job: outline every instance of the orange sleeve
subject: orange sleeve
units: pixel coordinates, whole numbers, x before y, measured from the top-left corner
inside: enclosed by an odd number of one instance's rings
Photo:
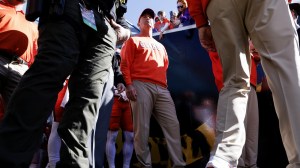
[[[215,80],[215,83],[219,92],[220,92],[220,91],[223,87],[224,86],[223,81],[223,76],[222,65],[219,57],[217,52],[213,52],[209,51],[209,56],[212,63],[212,69]]]
[[[36,54],[37,56],[38,46],[38,32],[37,25],[33,25],[33,38],[34,36],[33,42],[32,53],[29,63],[29,67],[31,66],[34,61]]]
[[[195,20],[197,28],[201,27],[208,24],[208,19],[206,13],[206,9],[209,2],[209,0],[187,0],[188,5],[189,7],[188,9],[191,16],[194,20]]]
[[[132,84],[132,80],[130,74],[131,74],[130,69],[131,71],[131,66],[133,62],[135,49],[134,45],[135,46],[134,42],[132,38],[129,38],[124,44],[121,50],[121,54],[120,52],[121,58],[121,69],[126,85],[128,85]]]

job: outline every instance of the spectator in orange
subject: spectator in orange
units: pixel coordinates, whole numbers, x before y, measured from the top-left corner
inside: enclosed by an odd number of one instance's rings
[[[152,167],[151,154],[148,142],[150,127],[150,119],[152,115],[157,120],[161,127],[166,140],[168,151],[174,167],[180,168],[186,166],[183,158],[181,146],[179,124],[174,103],[167,86],[167,71],[169,63],[167,52],[163,45],[155,40],[152,36],[152,29],[154,26],[154,20],[155,14],[152,9],[146,8],[141,14],[138,21],[138,24],[141,30],[139,35],[129,38],[124,44],[121,51],[121,55],[122,59],[121,64],[121,69],[126,85],[126,94],[129,98],[132,110],[134,134],[134,148],[138,159],[141,164],[141,167]]]
[[[22,76],[28,68],[34,61],[34,57],[37,52],[37,41],[38,35],[37,24],[27,21],[23,12],[22,9],[25,1],[18,0],[1,0],[0,3],[0,62],[0,92],[3,98],[4,109],[7,104],[14,90],[21,79]]]
[[[177,16],[179,14],[175,11],[170,11],[170,25],[171,23],[170,27],[173,28],[178,28],[180,24],[180,21]]]
[[[158,32],[160,32],[159,40],[160,39],[161,39],[163,35],[163,33],[167,30],[171,28],[171,26],[170,22],[166,17],[166,13],[163,11],[158,11],[157,15],[158,19],[157,23],[156,21],[154,27]]]

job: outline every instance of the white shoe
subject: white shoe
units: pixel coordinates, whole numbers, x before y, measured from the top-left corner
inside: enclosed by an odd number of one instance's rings
[[[234,167],[231,165],[226,161],[220,158],[213,156],[211,156],[208,163],[207,162],[206,168],[237,168],[235,167]]]

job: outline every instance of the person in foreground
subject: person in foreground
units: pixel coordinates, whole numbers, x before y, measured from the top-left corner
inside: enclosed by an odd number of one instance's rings
[[[58,133],[62,140],[62,145],[60,151],[60,160],[55,167],[60,168],[87,168],[90,166],[88,157],[89,155],[88,140],[96,121],[100,105],[103,88],[108,78],[109,71],[117,40],[124,40],[128,39],[130,32],[115,22],[117,20],[115,13],[115,0],[93,1],[87,0],[83,1],[79,0],[65,0],[61,1],[53,1],[53,3],[45,5],[44,12],[39,19],[39,32],[40,34],[38,42],[39,49],[35,61],[30,68],[24,75],[9,102],[7,109],[7,114],[0,126],[0,167],[19,168],[28,167],[34,153],[39,146],[43,130],[43,126],[51,112],[56,101],[58,92],[62,89],[65,80],[70,74],[69,85],[69,100],[65,107],[64,114],[58,128]],[[42,1],[46,3],[49,1]]]
[[[138,25],[140,28],[140,34],[134,37],[129,38],[124,44],[121,50],[121,55],[122,59],[121,64],[121,69],[126,85],[126,93],[130,101],[132,109],[134,133],[134,147],[137,158],[143,167],[151,168],[151,155],[148,142],[151,115],[153,115],[160,125],[165,136],[170,157],[173,162],[173,167],[184,167],[185,163],[183,159],[180,136],[179,123],[176,113],[175,106],[167,86],[166,74],[168,66],[168,56],[164,46],[152,38],[152,30],[154,26],[154,19],[155,15],[152,9],[146,8],[141,14],[138,21]]]
[[[208,51],[217,51],[222,63],[224,88],[220,91],[217,112],[217,117],[216,138],[214,147],[211,153],[210,159],[206,166],[209,168],[227,168],[236,167],[245,142],[245,130],[243,122],[245,117],[249,91],[250,91],[250,59],[248,38],[250,37],[254,45],[261,56],[261,62],[267,77],[269,85],[273,95],[274,103],[279,122],[280,131],[289,162],[288,168],[300,168],[300,135],[298,130],[300,127],[300,103],[294,98],[300,96],[300,61],[298,43],[297,32],[288,7],[287,1],[279,0],[188,0],[189,8],[191,16],[195,19],[198,30],[201,45]]]

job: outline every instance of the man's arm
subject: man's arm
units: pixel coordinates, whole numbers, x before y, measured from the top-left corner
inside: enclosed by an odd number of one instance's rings
[[[206,9],[210,0],[187,0],[189,13],[190,13],[191,17],[195,20],[197,28],[208,25],[208,19],[206,13]]]
[[[135,44],[132,39],[127,40],[123,46],[121,50],[121,70],[123,74],[124,79],[126,84],[126,92],[127,96],[130,100],[135,101],[137,97],[137,93],[133,85],[132,86],[131,71],[133,62],[135,55]]]
[[[198,29],[198,34],[200,42],[203,48],[204,48],[208,51],[216,51],[216,50],[210,26],[208,24],[208,19],[206,15],[206,10],[208,3],[209,5],[209,0],[187,0],[190,14],[195,21]]]
[[[117,0],[118,6],[117,4],[118,8],[116,10],[116,21],[115,23],[112,19],[111,24],[112,26],[115,30],[117,34],[117,45],[120,44],[121,44],[125,41],[130,37],[130,30],[125,18],[124,15],[127,11],[127,0]]]
[[[134,45],[135,45],[131,37],[130,39],[125,42],[121,50],[121,54],[120,52],[121,58],[121,66],[120,66],[123,77],[125,81],[126,85],[128,85],[132,84],[131,75],[131,68],[134,56]]]

